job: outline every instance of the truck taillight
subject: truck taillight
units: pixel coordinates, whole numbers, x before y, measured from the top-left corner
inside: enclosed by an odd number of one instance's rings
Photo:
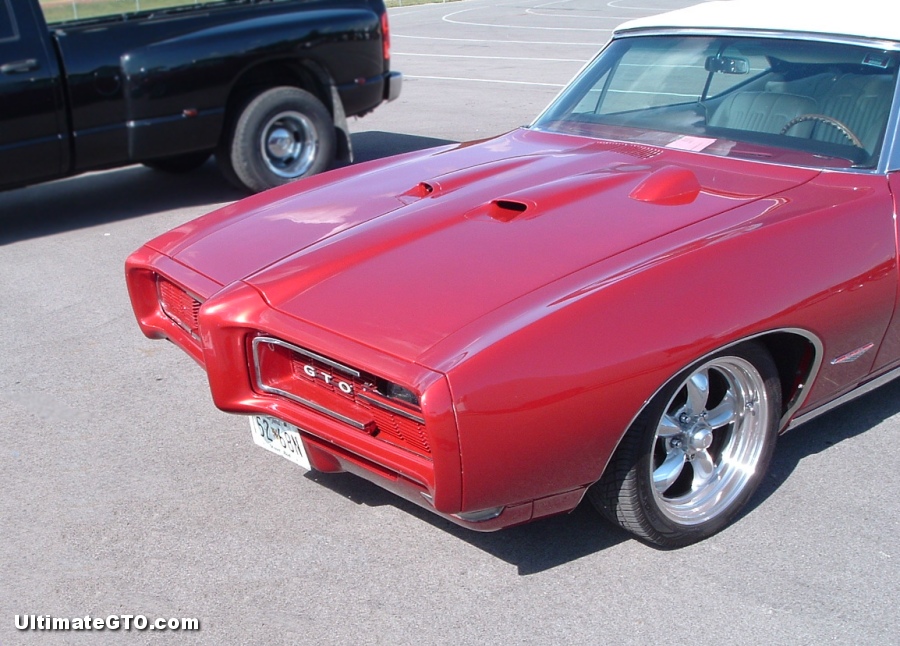
[[[381,17],[382,34],[383,44],[383,57],[385,61],[390,61],[390,32],[387,11],[384,12]]]

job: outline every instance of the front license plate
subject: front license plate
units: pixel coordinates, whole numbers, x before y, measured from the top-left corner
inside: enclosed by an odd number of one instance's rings
[[[281,456],[307,470],[312,468],[302,439],[296,426],[276,418],[265,415],[255,415],[250,417],[251,431],[254,443],[269,451]]]

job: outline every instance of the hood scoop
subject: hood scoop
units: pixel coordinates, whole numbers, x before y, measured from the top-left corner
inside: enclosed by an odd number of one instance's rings
[[[542,156],[524,156],[484,163],[460,170],[442,174],[422,181],[398,196],[401,202],[407,205],[425,198],[435,198],[458,190],[477,186],[488,180],[499,177],[515,177],[517,173],[524,172],[524,168],[542,160]]]
[[[487,214],[491,219],[502,222],[509,222],[518,217],[523,216],[530,210],[533,212],[536,207],[535,203],[529,203],[524,201],[512,199],[495,199],[488,205]]]
[[[666,206],[684,205],[692,203],[700,193],[701,187],[699,180],[691,170],[671,165],[667,165],[655,170],[630,193],[629,197],[637,201]]]
[[[538,214],[537,202],[517,197],[504,197],[494,199],[467,212],[464,217],[471,220],[484,220],[488,219],[496,222],[507,223],[520,219],[530,219]]]
[[[436,191],[434,184],[426,181],[422,181],[410,189],[399,196],[400,201],[407,205],[424,198],[434,195]]]
[[[570,207],[575,203],[593,199],[607,191],[614,190],[616,186],[634,182],[637,175],[647,176],[648,167],[629,167],[619,172],[612,172],[606,169],[551,180],[492,200],[467,212],[466,219],[488,219],[503,223],[532,219],[542,214],[558,212]]]

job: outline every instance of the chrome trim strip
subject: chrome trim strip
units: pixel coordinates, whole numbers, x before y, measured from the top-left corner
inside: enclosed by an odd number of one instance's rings
[[[636,27],[631,29],[614,31],[613,39],[638,36],[681,35],[698,35],[767,38],[791,40],[822,42],[837,44],[860,46],[878,50],[900,51],[900,42],[884,39],[873,39],[857,36],[812,32],[786,31],[744,28],[664,27]]]
[[[273,337],[255,337],[253,340],[254,354],[257,343],[268,343],[281,346],[302,355],[325,364],[330,367],[357,378],[361,378],[361,373],[354,369],[327,358],[318,354]]]
[[[897,367],[878,377],[862,384],[851,391],[823,405],[792,420],[786,430],[791,430],[843,404],[853,400],[876,389],[900,376],[900,367]]]
[[[780,333],[789,333],[803,337],[813,345],[815,352],[815,357],[808,376],[801,385],[794,402],[782,417],[779,423],[780,432],[784,432],[792,415],[801,407],[807,397],[823,363],[824,347],[821,341],[809,331],[798,328],[779,328],[762,332],[736,340],[724,346],[719,347],[692,361],[686,366],[681,368],[673,375],[668,378],[644,403],[625,428],[622,437],[633,424],[649,403],[676,377],[691,366],[700,364],[709,358],[727,349],[758,338]]]
[[[900,169],[900,141],[897,140],[900,135],[900,76],[898,76],[898,83],[896,84],[894,98],[885,129],[885,140],[883,143],[881,155],[878,166],[878,170],[882,172],[891,172]]]
[[[395,407],[375,399],[362,393],[355,393],[356,397],[371,404],[387,411],[401,416],[424,425],[425,422],[424,418],[402,409],[398,407]]]
[[[818,337],[807,331],[795,328],[782,329],[775,332],[784,332],[793,333],[802,336],[808,340],[813,346],[815,354],[812,365],[805,381],[799,385],[799,390],[794,402],[785,412],[780,421],[779,426],[782,432],[786,429],[788,422],[796,411],[800,408],[807,398],[811,389],[812,384],[814,383],[824,362],[824,346]]]
[[[365,430],[366,425],[329,409],[288,392],[275,388],[273,388],[257,382],[257,386],[263,391],[267,393],[280,395],[297,402],[327,416],[350,425],[359,430]]]
[[[867,353],[867,352],[875,347],[874,343],[871,342],[863,346],[845,354],[835,358],[830,361],[830,365],[836,365],[850,363],[854,362]]]
[[[297,347],[290,344],[271,337],[255,337],[252,342],[254,376],[257,388],[266,393],[279,395],[299,403],[327,416],[350,425],[359,430],[365,430],[366,425],[320,405],[288,392],[265,385],[262,381],[258,351],[259,343],[270,343],[294,350]],[[310,356],[305,350],[302,354]]]

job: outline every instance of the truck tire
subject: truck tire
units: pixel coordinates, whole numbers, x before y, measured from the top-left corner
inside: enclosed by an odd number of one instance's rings
[[[246,103],[217,153],[217,160],[226,178],[241,188],[254,192],[266,190],[326,170],[333,163],[336,146],[334,127],[329,112],[313,94],[295,87],[277,87],[264,91]]]

